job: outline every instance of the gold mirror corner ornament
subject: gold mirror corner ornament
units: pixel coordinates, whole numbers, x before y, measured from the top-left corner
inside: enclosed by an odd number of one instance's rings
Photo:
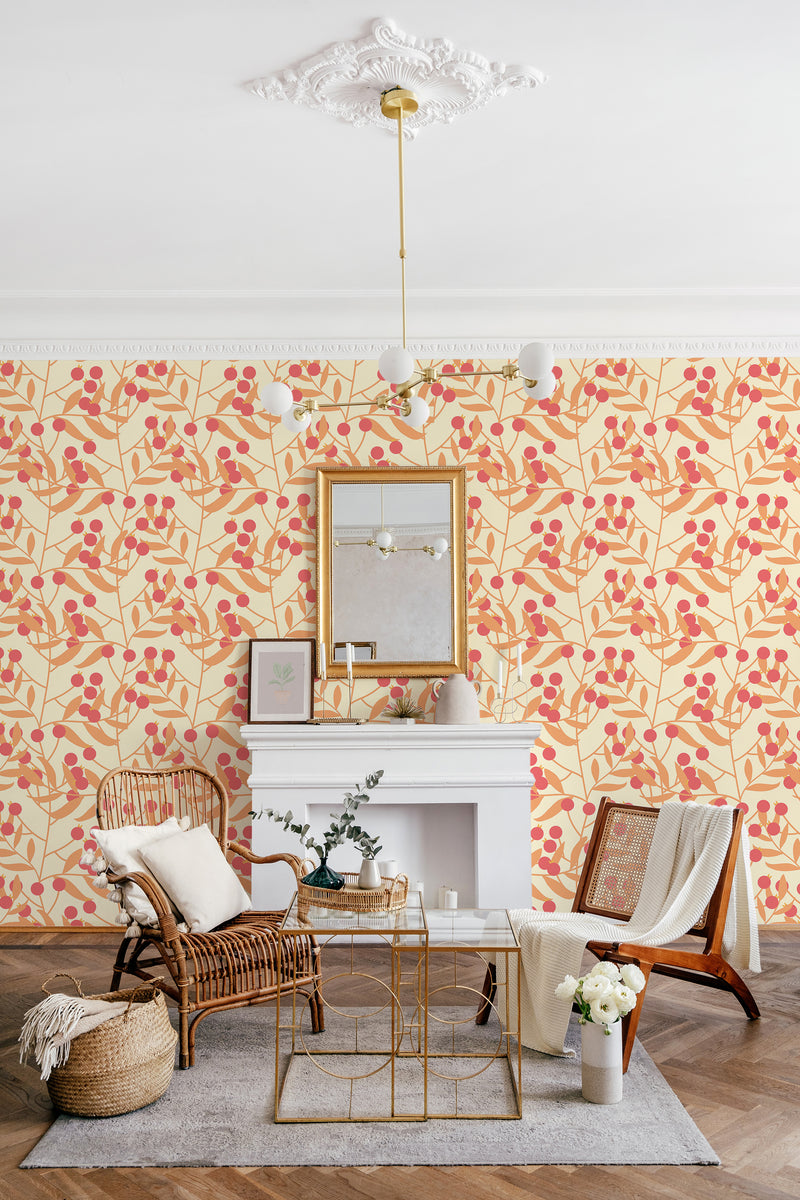
[[[346,678],[346,663],[333,648],[344,643],[375,643],[374,658],[353,657],[352,672],[355,678],[399,677],[432,678],[467,672],[466,486],[464,468],[354,468],[334,466],[317,468],[317,574],[318,642],[325,645],[328,678]],[[350,522],[344,535],[336,524],[344,516]],[[447,551],[434,550],[439,538],[448,542]],[[443,533],[445,519],[450,528]]]

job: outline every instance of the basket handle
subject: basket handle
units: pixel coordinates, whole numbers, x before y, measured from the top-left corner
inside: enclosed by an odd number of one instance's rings
[[[51,995],[47,987],[47,984],[60,977],[68,978],[72,981],[76,988],[80,998],[85,998],[82,988],[81,982],[76,979],[73,975],[63,972],[59,972],[47,978],[41,986],[41,991],[47,995]]]
[[[144,984],[140,984],[131,991],[127,1007],[122,1016],[127,1019],[131,1009],[135,1001],[137,996],[140,992],[153,991],[161,993],[161,989],[158,985],[163,982],[164,976],[156,977]],[[153,995],[152,999],[156,999]]]

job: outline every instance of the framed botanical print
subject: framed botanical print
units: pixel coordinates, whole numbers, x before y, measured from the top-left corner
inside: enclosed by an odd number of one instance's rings
[[[313,717],[315,658],[315,639],[252,639],[249,645],[249,678],[248,723],[306,723]]]

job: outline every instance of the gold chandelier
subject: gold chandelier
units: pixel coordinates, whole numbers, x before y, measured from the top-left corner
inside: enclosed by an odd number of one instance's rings
[[[395,389],[370,400],[348,402],[347,408],[372,407],[400,418],[415,430],[423,428],[430,416],[430,404],[419,393],[420,386],[436,383],[443,375],[436,367],[419,367],[407,347],[406,292],[406,270],[403,141],[403,118],[418,111],[419,103],[416,94],[408,89],[393,87],[382,92],[380,100],[381,111],[384,116],[397,122],[399,194],[402,330],[402,344],[385,349],[377,362],[380,376]],[[531,399],[542,400],[550,397],[555,387],[554,358],[551,348],[544,342],[534,341],[522,346],[516,363],[510,362],[495,370],[447,371],[445,379],[498,376],[510,381],[521,377],[524,391]],[[281,417],[283,424],[294,433],[308,428],[314,413],[324,409],[342,407],[335,402],[322,402],[316,397],[308,397],[296,402],[291,387],[277,379],[263,387],[259,398],[267,414]]]

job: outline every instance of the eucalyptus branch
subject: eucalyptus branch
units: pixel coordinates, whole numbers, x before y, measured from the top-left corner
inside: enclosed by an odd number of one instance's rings
[[[379,770],[367,776],[363,784],[357,785],[354,792],[345,793],[342,813],[330,813],[331,823],[318,842],[312,834],[308,823],[302,824],[295,821],[291,810],[281,813],[272,808],[263,808],[257,811],[251,810],[249,814],[253,820],[263,816],[283,826],[284,831],[296,834],[302,847],[312,851],[323,861],[333,848],[351,840],[364,858],[374,859],[382,848],[377,837],[372,837],[355,821],[355,813],[361,804],[370,802],[368,792],[377,786],[384,772]]]

